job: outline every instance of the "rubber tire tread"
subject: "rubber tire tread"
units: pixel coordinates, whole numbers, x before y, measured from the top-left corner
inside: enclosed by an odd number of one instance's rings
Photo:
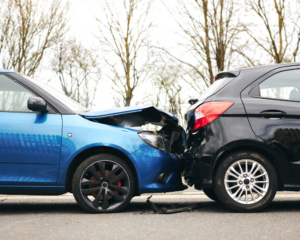
[[[208,189],[203,189],[203,191],[207,197],[214,201],[219,202],[219,200],[216,195],[214,189],[210,188]]]
[[[108,154],[98,154],[88,158],[81,163],[76,170],[73,176],[72,184],[73,194],[76,201],[85,211],[92,213],[107,213],[118,212],[125,208],[128,205],[132,198],[134,194],[135,184],[134,177],[132,171],[124,160],[114,155]],[[80,189],[80,183],[81,177],[83,173],[86,169],[89,166],[93,163],[98,161],[101,160],[110,160],[115,162],[119,164],[124,168],[128,175],[130,183],[130,187],[129,192],[125,201],[116,208],[112,210],[97,210],[89,205],[90,204],[86,203],[81,194]]]
[[[258,153],[250,151],[239,151],[232,154],[224,159],[219,166],[216,172],[214,179],[214,189],[217,197],[224,206],[234,211],[239,212],[257,212],[262,210],[268,206],[272,201],[275,196],[277,190],[278,182],[277,178],[277,174],[272,164],[262,155]],[[264,167],[267,172],[269,176],[269,188],[267,192],[263,198],[259,202],[252,204],[247,205],[245,204],[241,204],[233,200],[228,194],[225,188],[224,180],[225,174],[227,170],[234,162],[238,160],[242,160],[243,159],[250,159],[256,161]]]

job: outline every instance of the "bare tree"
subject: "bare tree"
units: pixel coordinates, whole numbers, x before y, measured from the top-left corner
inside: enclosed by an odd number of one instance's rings
[[[189,67],[192,71],[186,72],[190,75],[198,74],[203,79],[206,86],[208,86],[214,82],[214,72],[222,71],[229,68],[232,62],[232,45],[238,40],[238,36],[242,31],[242,27],[236,18],[234,21],[234,16],[238,15],[238,1],[234,0],[177,0],[178,4],[177,11],[173,11],[171,7],[167,7],[182,30],[181,36],[184,37],[186,44],[182,44],[185,48],[187,53],[192,56],[191,60],[184,60],[181,58],[176,56],[166,49],[165,50],[173,59]],[[195,90],[199,91],[198,87],[199,83],[198,79],[193,76],[189,76],[193,79],[197,79],[197,81],[191,83],[194,87]]]
[[[254,31],[250,28],[245,28],[246,31],[255,44],[269,56],[276,63],[289,62],[296,61],[296,57],[298,53],[300,41],[299,12],[294,10],[294,15],[291,8],[291,4],[296,8],[295,2],[287,0],[272,0],[267,2],[270,3],[266,6],[266,1],[264,0],[246,0],[247,5],[252,11],[259,18],[264,29],[263,33],[258,33],[256,27]],[[271,14],[277,20],[273,21]],[[249,59],[249,56],[244,55]]]
[[[125,106],[130,106],[132,98],[133,98],[135,89],[144,81],[150,70],[149,66],[151,58],[151,50],[147,45],[152,27],[152,21],[150,21],[148,16],[152,0],[126,0],[118,1],[118,6],[114,5],[112,1],[103,0],[102,9],[104,14],[102,18],[96,17],[96,19],[99,23],[99,40],[104,52],[111,53],[118,59],[115,61],[111,58],[105,57],[105,61],[109,65],[113,72],[113,78],[114,90],[118,92],[122,98]]]
[[[54,72],[59,78],[62,89],[66,95],[70,97],[74,100],[80,103],[84,106],[89,109],[93,106],[93,103],[97,89],[97,87],[101,77],[101,70],[98,61],[99,57],[94,49],[90,49],[86,48],[80,43],[76,42],[73,38],[69,40],[65,41],[56,48],[54,56],[51,62],[51,67]]]
[[[23,73],[30,76],[35,74],[47,52],[50,47],[58,43],[67,30],[67,17],[68,5],[62,3],[62,0],[43,1],[33,0],[1,0],[1,10],[0,45],[0,51],[3,68],[12,70]]]
[[[182,73],[182,69],[176,65],[173,65],[168,62],[160,61],[162,62],[157,62],[153,68],[150,78],[152,80],[153,88],[153,93],[148,97],[151,99],[150,101],[154,106],[162,108],[176,116],[181,116],[181,105],[183,104],[183,100],[181,95],[183,88],[181,78]]]

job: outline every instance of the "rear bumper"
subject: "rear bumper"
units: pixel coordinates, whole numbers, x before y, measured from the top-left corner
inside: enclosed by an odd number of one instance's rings
[[[191,186],[194,185],[195,189],[200,190],[204,189],[205,188],[212,188],[213,180],[212,178],[213,174],[213,168],[207,162],[207,157],[203,158],[195,159],[189,159],[184,169],[184,178],[187,183]]]
[[[155,193],[162,192],[181,191],[188,188],[182,184],[182,179],[181,174],[183,163],[181,157],[177,155],[168,153],[161,151],[155,149],[149,146],[147,146],[131,154],[130,156],[132,159],[136,168],[138,177],[139,185],[139,193]],[[169,177],[162,183],[155,183],[155,179],[157,178],[159,174],[166,171],[170,172]]]
[[[213,182],[213,173],[215,156],[217,155],[221,147],[221,145],[217,137],[212,130],[211,127],[215,122],[213,123],[202,128],[198,132],[189,134],[188,143],[188,150],[189,151],[185,152],[186,163],[184,171],[184,176],[186,181],[190,186],[194,185],[196,189],[201,190],[204,188],[212,188]]]
[[[246,117],[220,117],[210,124],[202,128],[197,132],[189,135],[188,143],[189,151],[187,152],[185,157],[190,159],[189,164],[186,165],[185,170],[185,178],[192,184],[194,184],[196,189],[212,188],[214,180],[214,173],[220,161],[230,151],[247,148],[248,150],[252,146],[259,146],[260,142],[253,132]]]

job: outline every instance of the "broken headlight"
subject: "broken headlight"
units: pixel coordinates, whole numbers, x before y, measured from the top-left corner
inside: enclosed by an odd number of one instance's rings
[[[151,133],[145,132],[140,132],[142,133],[138,133],[139,137],[147,144],[156,149],[161,150],[166,152],[170,152],[170,141],[162,136]]]

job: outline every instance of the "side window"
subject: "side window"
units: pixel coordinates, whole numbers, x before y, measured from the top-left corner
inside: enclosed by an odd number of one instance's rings
[[[287,100],[300,101],[300,70],[288,70],[290,71],[286,71],[278,73],[272,76],[266,80],[259,84],[260,96],[265,98],[282,99]]]
[[[27,102],[28,98],[35,95],[33,94],[28,90],[11,79],[3,75],[0,75],[0,111],[24,112],[33,112],[27,108]]]

